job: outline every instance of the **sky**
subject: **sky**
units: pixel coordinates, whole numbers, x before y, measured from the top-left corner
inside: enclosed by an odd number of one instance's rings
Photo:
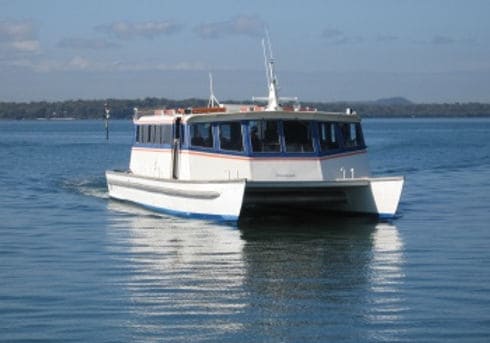
[[[0,101],[33,101],[48,100],[164,97],[174,99],[209,97],[209,71],[213,74],[215,96],[221,100],[245,100],[266,95],[267,89],[261,40],[269,31],[281,96],[297,96],[304,101],[365,101],[401,96],[415,102],[490,102],[490,0],[245,0],[190,1],[186,0],[0,0]]]

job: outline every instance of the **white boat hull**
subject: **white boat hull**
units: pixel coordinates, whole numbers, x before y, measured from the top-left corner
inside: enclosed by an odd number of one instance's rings
[[[154,210],[182,216],[217,220],[232,221],[237,220],[240,215],[246,180],[239,180],[218,182],[212,181],[204,182],[179,181],[167,179],[159,179],[137,176],[127,172],[106,171],[106,176],[110,198],[133,202]]]
[[[106,175],[110,197],[136,203],[155,210],[183,216],[232,221],[238,220],[240,214],[246,210],[298,209],[334,211],[352,213],[373,214],[383,218],[391,218],[395,216],[402,191],[404,181],[403,177],[363,178],[340,179],[328,181],[248,181],[244,179],[216,181],[184,181],[143,177],[126,172],[107,171]]]
[[[287,209],[316,210],[377,215],[378,217],[386,219],[395,217],[404,183],[403,177],[385,177],[381,178],[362,178],[340,179],[328,181],[282,182],[248,182],[245,193],[244,209],[281,208]]]

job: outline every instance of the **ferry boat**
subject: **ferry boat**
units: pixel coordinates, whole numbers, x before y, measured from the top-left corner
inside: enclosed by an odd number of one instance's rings
[[[301,107],[297,102],[292,106],[281,106],[283,98],[279,98],[272,53],[266,62],[269,93],[265,105],[222,105],[213,94],[211,79],[211,93],[208,107],[181,109],[159,109],[149,113],[135,113],[134,122],[135,132],[128,171],[106,171],[109,197],[132,202],[154,210],[176,215],[217,220],[236,221],[245,213],[252,213],[256,210],[289,212],[295,210],[316,212],[321,211],[372,214],[384,219],[395,217],[404,181],[404,177],[373,177],[370,171],[367,150],[362,131],[360,115],[348,109],[343,113],[326,112]]]

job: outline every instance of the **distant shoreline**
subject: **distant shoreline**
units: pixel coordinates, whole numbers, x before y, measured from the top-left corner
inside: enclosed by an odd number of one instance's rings
[[[131,119],[135,108],[143,109],[158,108],[182,108],[207,106],[208,99],[196,99],[172,100],[164,98],[146,98],[133,100],[118,99],[96,100],[71,100],[56,102],[48,102],[44,101],[24,103],[8,102],[0,102],[0,119],[15,120],[65,120],[88,119],[101,119],[104,113],[104,105],[109,103],[111,119]],[[303,106],[311,107],[323,111],[343,112],[348,108],[354,110],[364,118],[481,118],[490,117],[490,103],[482,103],[413,103],[403,98],[390,98],[369,102],[302,102]],[[240,104],[250,103],[250,101],[224,101],[224,103]]]
[[[455,119],[490,119],[490,115],[476,115],[460,116],[453,115],[449,116],[439,115],[430,116],[432,115],[422,116],[365,116],[361,114],[361,119],[385,119],[389,120],[402,119]],[[0,118],[0,121],[15,121],[22,122],[20,121],[54,122],[62,122],[85,121],[95,121],[99,120],[102,121],[103,119],[98,117],[90,118],[72,118],[74,117],[66,118],[44,118]],[[131,121],[133,118],[111,118],[110,121]]]
[[[361,119],[386,119],[390,120],[401,119],[464,119],[490,119],[490,115],[447,115],[436,115],[414,116],[378,116],[374,115],[366,116],[361,114]],[[37,118],[0,118],[0,121],[26,121],[49,122],[62,122],[85,121],[91,121],[104,120],[100,117],[82,118],[69,117],[67,118],[48,118],[41,117]],[[111,118],[110,121],[132,121],[132,116],[127,118]]]

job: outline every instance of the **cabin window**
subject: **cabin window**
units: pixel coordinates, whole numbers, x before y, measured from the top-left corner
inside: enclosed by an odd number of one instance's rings
[[[241,126],[241,122],[228,122],[224,123],[221,123],[218,125],[219,129],[219,133],[220,149],[224,150],[237,151],[243,151],[243,144]]]
[[[213,146],[212,126],[211,123],[199,123],[195,124],[191,124],[190,126],[191,146],[197,147],[201,147],[212,148]]]
[[[161,136],[160,143],[166,145],[171,145],[172,143],[172,126],[170,125],[162,125],[161,127],[160,125],[161,132]]]
[[[311,126],[309,122],[305,121],[293,120],[283,122],[284,135],[285,139],[285,148],[286,152],[313,152],[313,143],[312,139]]]
[[[186,146],[190,143],[188,143],[188,138],[185,133],[186,131],[186,126],[179,122],[179,124],[175,126],[174,125],[174,130],[175,138],[179,138],[181,147],[182,146]]]
[[[320,147],[322,152],[330,150],[339,149],[339,140],[337,130],[337,124],[332,122],[320,122],[319,125],[319,133]]]
[[[153,139],[152,143],[155,144],[161,144],[161,126],[153,126]]]
[[[142,126],[141,127],[142,131],[142,135],[141,136],[142,140],[141,143],[147,143],[148,141],[148,126],[144,125]]]
[[[146,127],[144,126],[139,126],[139,143],[145,143],[146,133]]]
[[[160,140],[160,133],[159,126],[155,125],[150,125],[149,128],[150,136],[148,142],[148,143],[153,144],[159,144]]]
[[[139,133],[137,142],[143,144],[148,142],[148,130],[149,126],[145,125],[141,125],[138,127],[138,131]]]
[[[147,131],[147,136],[146,143],[151,143],[152,141],[153,136],[152,133],[152,126],[148,125],[147,127],[146,125]]]
[[[341,123],[339,125],[342,136],[342,140],[344,148],[349,148],[360,147],[364,145],[363,143],[361,127],[359,123]]]
[[[252,152],[280,152],[280,147],[279,133],[278,131],[279,127],[277,121],[267,120],[262,120],[258,121],[250,121],[249,124]]]
[[[135,139],[136,143],[140,143],[140,130],[141,126],[137,125],[139,126],[135,126]]]
[[[172,142],[172,125],[136,125],[136,135],[135,139],[136,143],[145,144],[165,144],[170,145]]]

